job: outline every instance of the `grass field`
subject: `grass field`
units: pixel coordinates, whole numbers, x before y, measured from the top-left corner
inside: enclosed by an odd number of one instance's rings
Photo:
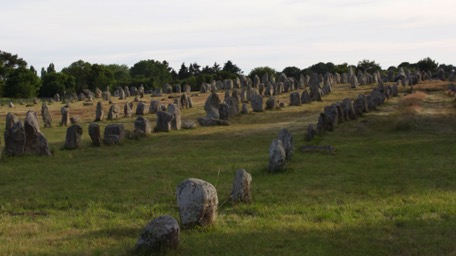
[[[376,111],[372,111],[358,120],[340,124],[337,129],[310,143],[335,146],[335,154],[298,152],[299,147],[306,144],[304,140],[308,124],[317,122],[319,113],[330,103],[371,91],[371,85],[352,89],[347,85],[337,85],[333,93],[324,97],[322,102],[235,117],[230,126],[208,127],[154,134],[139,140],[128,140],[119,146],[92,148],[87,130],[88,124],[95,118],[95,106],[83,107],[81,102],[71,104],[70,113],[81,117],[83,129],[83,148],[71,151],[63,150],[66,128],[58,126],[60,103],[50,105],[55,128],[42,129],[54,151],[54,156],[49,158],[30,156],[0,159],[0,255],[131,255],[142,228],[155,217],[168,213],[178,219],[175,192],[176,187],[182,180],[192,177],[208,181],[217,188],[219,201],[224,202],[229,196],[235,171],[242,167],[252,174],[252,203],[248,205],[226,203],[220,206],[216,224],[210,227],[181,231],[180,247],[166,255],[456,255],[456,109],[454,99],[444,93],[447,83],[432,81],[416,86],[417,93],[405,96],[405,87],[399,97],[389,100]],[[269,147],[281,128],[288,128],[294,136],[296,151],[285,172],[273,175],[267,172]],[[183,111],[183,119],[194,119],[198,116],[204,116],[203,103],[208,94],[194,96],[195,108]],[[27,110],[32,108],[40,114],[40,106],[28,108],[18,105],[13,109],[0,107],[0,130],[3,134],[6,112],[11,111],[23,119]],[[121,122],[132,130],[134,117],[113,121],[103,121],[101,125]],[[289,100],[287,94],[280,97],[287,105]],[[155,115],[148,114],[147,118],[155,123]],[[162,97],[163,103],[172,102],[166,97]]]

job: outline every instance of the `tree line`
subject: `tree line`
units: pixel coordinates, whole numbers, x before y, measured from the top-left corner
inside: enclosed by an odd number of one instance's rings
[[[64,95],[66,93],[79,93],[87,89],[93,91],[97,88],[105,91],[108,87],[112,90],[118,87],[144,86],[146,90],[161,88],[165,83],[176,84],[189,84],[193,90],[198,90],[201,84],[217,80],[232,79],[244,74],[238,66],[229,60],[222,65],[215,63],[211,66],[207,65],[203,67],[196,62],[188,64],[182,63],[178,71],[174,70],[167,61],[159,61],[151,59],[138,61],[131,68],[125,65],[111,64],[107,65],[101,64],[93,64],[80,60],[72,63],[58,72],[52,62],[47,68],[42,68],[39,75],[33,66],[29,67],[26,61],[14,54],[0,51],[0,97],[19,98],[46,97],[52,97],[56,94]],[[280,72],[268,66],[258,67],[251,70],[248,75],[252,80],[257,74],[260,78],[266,73],[270,76],[277,76],[281,73],[297,79],[302,75],[309,75],[314,72],[319,74],[332,73],[347,73],[350,69],[370,72],[383,71],[379,64],[369,60],[361,60],[356,66],[345,63],[336,65],[330,62],[326,63],[320,62],[303,69],[293,66],[286,67]],[[390,67],[386,70],[396,70],[401,67],[416,70],[435,72],[439,67],[450,73],[454,69],[452,65],[439,64],[428,57],[414,63],[403,62],[397,67]]]

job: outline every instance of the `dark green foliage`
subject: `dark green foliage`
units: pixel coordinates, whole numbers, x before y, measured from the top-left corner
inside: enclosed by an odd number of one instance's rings
[[[20,67],[13,70],[11,74],[9,74],[4,85],[3,96],[7,97],[16,98],[28,98],[35,97],[38,89],[40,86],[40,80],[36,73],[32,70],[24,67]]]
[[[281,71],[288,77],[292,77],[298,80],[301,74],[301,70],[297,67],[293,66],[290,66],[285,68]]]
[[[64,92],[75,92],[75,78],[69,75],[62,72],[56,73],[55,71],[50,73],[45,73],[41,75],[42,86],[40,87],[39,94],[40,97],[53,97],[57,93],[64,96]]]
[[[248,76],[253,80],[256,74],[257,75],[261,78],[262,76],[267,73],[269,77],[273,76],[276,77],[277,75],[277,71],[273,68],[266,66],[262,66],[264,67],[257,67],[251,70]]]
[[[80,92],[84,89],[90,88],[89,87],[89,83],[92,65],[89,63],[82,60],[78,60],[80,61],[73,62],[70,66],[63,69],[62,72],[75,78],[75,88],[76,92]]]
[[[375,61],[371,61],[366,59],[363,60],[358,62],[357,69],[362,71],[363,72],[368,71],[366,72],[372,73],[377,71],[381,71],[382,70],[379,64],[375,63]]]
[[[243,73],[241,69],[236,65],[229,60],[223,65],[222,71],[223,71],[236,75],[241,75]]]
[[[437,67],[438,67],[438,63],[437,63],[433,60],[430,58],[428,57],[421,60],[416,63],[417,68],[421,71],[429,71],[433,72],[436,71]]]
[[[133,66],[130,70],[130,74],[133,80],[133,83],[136,84],[140,83],[144,85],[146,89],[152,89],[150,88],[160,87],[164,84],[171,82],[172,78],[170,72],[168,63],[165,61],[161,62],[153,60],[143,60],[133,65]]]

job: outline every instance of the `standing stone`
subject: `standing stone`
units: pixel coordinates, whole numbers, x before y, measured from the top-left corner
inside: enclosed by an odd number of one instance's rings
[[[164,111],[161,111],[157,112],[157,123],[155,129],[156,132],[167,132],[171,131],[172,125],[171,123],[174,118],[173,114]]]
[[[151,134],[152,130],[152,128],[149,120],[146,118],[142,116],[138,116],[135,121],[134,124],[134,128],[135,128],[134,132],[138,134],[144,135],[148,135]]]
[[[110,120],[115,120],[119,118],[120,118],[120,109],[118,105],[114,103],[110,106],[108,113],[107,119]]]
[[[397,97],[399,93],[398,92],[398,87],[397,85],[393,85],[391,88],[391,96],[393,97]]]
[[[154,219],[145,228],[140,236],[135,248],[135,255],[151,255],[160,254],[164,251],[177,248],[179,244],[179,238],[180,230],[178,222],[173,217],[168,215],[164,215]]]
[[[13,102],[9,102],[8,105],[9,108],[14,108],[14,106]]]
[[[80,147],[82,132],[83,134],[83,130],[81,126],[77,124],[74,124],[68,128],[66,132],[66,137],[64,147],[66,149],[76,149]]]
[[[147,110],[147,105],[142,102],[139,102],[136,109],[136,115],[145,115],[147,113],[146,108]]]
[[[304,104],[308,104],[312,102],[312,100],[307,90],[304,90],[301,96],[301,103]]]
[[[149,113],[154,114],[155,114],[159,111],[160,111],[161,106],[160,102],[156,100],[152,100],[150,104],[149,111]]]
[[[217,93],[213,91],[206,100],[204,108],[207,114],[207,117],[215,119],[219,119],[220,117],[219,111],[219,107],[221,103],[221,101]]]
[[[104,117],[104,113],[103,106],[101,101],[100,100],[97,104],[96,109],[96,116],[94,121],[96,122],[100,121],[103,121]]]
[[[239,100],[237,98],[233,97],[229,97],[226,99],[226,103],[229,107],[229,116],[232,117],[238,115],[239,115],[240,111],[239,106]]]
[[[351,89],[352,88],[357,88],[359,86],[358,77],[357,79],[356,75],[352,75],[350,78]]]
[[[11,156],[19,156],[24,154],[24,150],[26,137],[25,130],[23,126],[21,121],[12,113],[8,113],[6,117],[6,128],[4,133],[5,147],[4,151],[6,155]]]
[[[205,226],[210,225],[214,223],[216,218],[218,202],[217,191],[213,185],[203,180],[192,178],[190,178],[185,180],[178,185],[176,190],[177,198],[177,202],[182,227]]]
[[[124,141],[125,135],[125,129],[123,125],[124,124],[110,124],[105,127],[103,140],[104,144],[108,145],[108,146],[122,143]]]
[[[235,172],[237,173],[236,174],[233,183],[233,189],[231,195],[233,201],[236,202],[250,203],[251,201],[251,187],[252,177],[250,173],[249,173],[244,169],[240,169]]]
[[[167,111],[171,114],[173,115],[173,119],[171,122],[171,128],[174,130],[181,130],[182,126],[181,116],[181,112],[179,108],[176,104],[169,104],[168,107]]]
[[[301,104],[301,98],[299,92],[294,92],[290,94],[290,106],[300,106]]]
[[[243,101],[241,112],[241,114],[248,114],[249,112],[249,110],[248,103],[244,102]]]
[[[282,128],[279,133],[278,138],[281,142],[282,141],[285,151],[286,155],[286,160],[290,160],[292,158],[294,150],[293,138],[292,134],[287,130],[288,129]]]
[[[47,102],[43,102],[42,104],[41,111],[42,118],[44,123],[44,127],[47,128],[53,127],[52,126],[52,118],[49,112],[48,107],[46,103]]]
[[[263,110],[263,97],[260,95],[252,95],[251,100],[251,106],[254,112],[262,112]]]
[[[61,122],[61,126],[68,126],[70,122],[70,119],[69,110],[68,106],[65,106],[61,108],[61,113],[62,117]]]
[[[28,153],[41,156],[42,155],[47,156],[51,156],[52,154],[46,138],[43,133],[41,133],[39,126],[37,115],[34,111],[28,111],[24,122],[25,138],[25,147],[24,149],[25,153]]]
[[[309,124],[308,128],[307,129],[306,141],[311,141],[316,136],[317,132],[315,128],[314,129],[314,124]]]
[[[225,120],[228,121],[229,119],[229,108],[228,104],[227,104],[224,102],[219,105],[219,115],[221,120]]]
[[[267,99],[265,109],[268,110],[279,109],[280,107],[279,102],[274,96],[270,96],[268,100]]]
[[[343,100],[342,105],[344,109],[344,113],[346,113],[348,114],[348,118],[352,120],[356,120],[357,118],[357,117],[353,103],[351,99],[347,98]]]
[[[129,103],[127,101],[124,106],[124,116],[127,118],[131,118],[132,116],[132,108],[131,108]]]
[[[271,172],[279,172],[285,170],[286,166],[286,153],[285,149],[281,140],[275,139],[272,143],[269,150],[269,163],[268,170]]]
[[[128,87],[129,86],[125,86],[123,90],[124,90],[125,96],[126,97],[130,97],[130,91]]]
[[[191,108],[191,101],[190,97],[187,93],[183,93],[185,94],[182,94],[180,98],[180,102],[179,102],[182,108],[185,109]]]
[[[100,126],[96,123],[90,123],[88,129],[89,135],[92,141],[92,144],[95,146],[101,146],[101,137]]]

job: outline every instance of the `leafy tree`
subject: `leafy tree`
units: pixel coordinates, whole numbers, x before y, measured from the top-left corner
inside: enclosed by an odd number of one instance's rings
[[[5,83],[4,88],[4,95],[2,95],[6,97],[17,98],[28,98],[35,97],[38,89],[40,86],[40,80],[36,73],[36,71],[29,69],[25,67],[20,67],[13,70],[8,76]]]
[[[335,66],[335,73],[343,74],[344,73],[348,73],[349,71],[349,67],[347,63],[341,63],[343,64],[339,64]]]
[[[95,91],[97,87],[98,88],[102,90],[106,90],[108,86],[112,86],[115,82],[114,75],[111,70],[106,67],[108,66],[97,64],[93,64],[88,78],[88,89]]]
[[[180,68],[177,74],[178,74],[178,78],[181,79],[185,79],[189,77],[190,77],[191,74],[190,73],[189,68],[186,67],[185,63],[182,63]]]
[[[284,68],[282,72],[283,73],[288,77],[294,77],[295,79],[299,79],[301,73],[301,69],[300,69],[297,67],[293,66],[289,66],[289,67]]]
[[[243,73],[241,69],[236,65],[231,62],[233,61],[228,60],[224,65],[222,69],[222,71],[223,71],[236,75],[241,75]]]
[[[438,67],[438,63],[433,60],[429,57],[422,59],[416,63],[417,67],[420,71],[429,71],[433,72],[436,71],[437,67]]]
[[[201,72],[200,68],[202,67],[199,65],[195,62],[195,63],[190,64],[188,71],[189,71],[190,75],[194,76],[198,76]]]
[[[170,82],[172,78],[170,71],[169,64],[165,61],[161,62],[153,60],[142,60],[135,64],[130,69],[130,74],[132,78],[132,83],[137,86],[143,84],[147,90],[152,88],[160,87],[164,84]]]
[[[272,68],[267,66],[262,66],[264,67],[257,67],[251,70],[248,76],[253,80],[255,76],[256,75],[258,75],[261,79],[263,76],[263,75],[267,73],[269,77],[273,76],[277,76],[277,72],[276,70]]]
[[[21,68],[26,69],[27,67],[27,62],[21,58],[20,58],[16,55],[6,52],[0,50],[0,96],[4,95],[3,94],[3,90],[8,77],[17,69]]]
[[[75,92],[75,78],[69,75],[62,72],[50,72],[45,74],[41,76],[41,80],[42,84],[39,91],[39,97],[53,97],[58,92],[61,96],[66,92]]]
[[[68,67],[62,69],[62,72],[75,78],[75,92],[80,92],[85,89],[88,89],[89,87],[92,65],[89,63],[82,60],[77,60],[79,61],[74,62]]]
[[[366,59],[363,60],[358,62],[357,69],[362,71],[363,72],[368,71],[366,72],[372,73],[376,71],[381,71],[381,68],[379,64],[375,63],[375,61],[371,61]]]

